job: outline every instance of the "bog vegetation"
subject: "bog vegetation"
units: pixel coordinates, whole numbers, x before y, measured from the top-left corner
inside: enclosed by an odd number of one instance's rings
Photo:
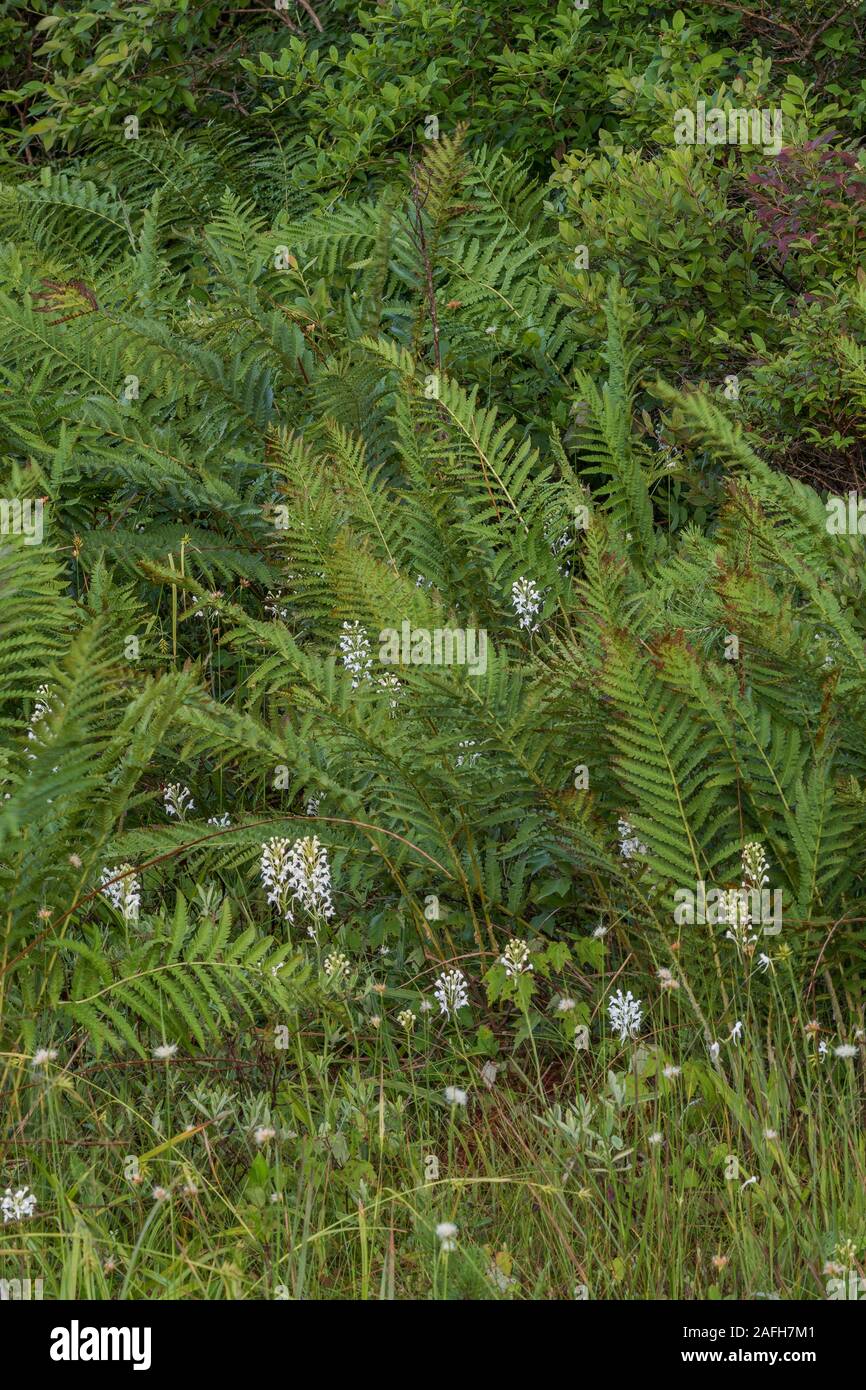
[[[866,1285],[866,1144],[863,1130],[866,794],[866,618],[862,492],[866,470],[866,96],[863,6],[834,0],[702,4],[292,0],[275,7],[26,0],[1,19],[3,109],[0,201],[0,899],[1,1279],[42,1279],[45,1298],[823,1298]],[[677,112],[709,109],[781,113],[783,146],[678,141]]]

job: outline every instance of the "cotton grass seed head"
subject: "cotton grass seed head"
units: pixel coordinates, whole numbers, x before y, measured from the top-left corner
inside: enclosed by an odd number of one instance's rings
[[[467,1092],[455,1086],[449,1086],[444,1089],[444,1097],[447,1103],[453,1107],[466,1107],[468,1098]]]
[[[453,1222],[442,1222],[437,1224],[436,1229],[436,1235],[440,1243],[440,1251],[445,1254],[454,1252],[457,1248],[456,1238],[458,1233],[458,1228]]]

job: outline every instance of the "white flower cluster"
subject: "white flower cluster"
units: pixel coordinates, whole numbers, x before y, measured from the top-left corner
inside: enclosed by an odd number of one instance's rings
[[[388,703],[389,713],[393,716],[398,711],[403,685],[395,674],[392,672],[378,678],[377,685],[388,693]]]
[[[267,593],[264,608],[265,613],[269,614],[274,621],[286,621],[289,617],[289,609],[283,605],[284,595],[282,590],[279,590],[275,593]]]
[[[0,1203],[4,1224],[8,1222],[32,1217],[37,1204],[37,1200],[34,1194],[30,1193],[29,1187],[25,1186],[13,1192],[10,1188],[6,1188],[4,1197]]]
[[[751,953],[751,949],[758,940],[757,935],[751,932],[752,920],[749,904],[748,890],[744,887],[740,889],[723,890],[719,901],[718,914],[720,922],[728,927],[724,937],[734,942],[738,952]]]
[[[769,882],[768,870],[769,866],[763,847],[759,842],[749,842],[744,847],[741,855],[743,878],[743,886],[749,888],[764,888],[768,886]]]
[[[533,970],[528,945],[516,938],[512,938],[506,947],[504,953],[499,959],[499,963],[503,965],[509,978],[513,978],[519,975]]]
[[[372,650],[368,634],[359,622],[343,622],[339,644],[344,667],[352,676],[352,689],[357,689],[361,682],[371,680],[372,658]]]
[[[288,908],[289,894],[288,882],[291,847],[288,839],[275,837],[261,846],[260,872],[263,885],[267,891],[267,901],[277,907],[281,915],[290,919]]]
[[[538,624],[535,620],[542,608],[542,595],[534,581],[522,576],[512,584],[512,604],[519,621],[519,626],[533,632],[537,630]]]
[[[741,855],[742,871],[741,887],[723,892],[720,902],[719,920],[729,927],[724,936],[735,943],[738,954],[751,956],[759,936],[751,930],[753,926],[751,910],[752,893],[761,893],[769,884],[768,870],[769,866],[762,844],[756,841],[745,844]]]
[[[620,853],[622,858],[627,860],[637,856],[645,856],[648,852],[648,848],[635,833],[631,823],[625,819],[618,819],[618,832],[620,839]]]
[[[36,740],[40,737],[36,726],[53,712],[47,698],[49,693],[48,686],[43,684],[38,687],[36,694],[36,701],[27,732],[27,740]],[[34,761],[37,753],[28,753],[27,758]],[[57,772],[56,766],[53,771]]]
[[[349,965],[349,960],[346,955],[338,951],[334,951],[325,957],[323,963],[323,968],[325,976],[330,979],[338,980],[348,971]]]
[[[208,621],[218,621],[220,617],[219,610],[208,603],[205,596],[192,596],[191,601],[191,606],[197,619],[204,619]],[[213,599],[221,599],[223,595],[223,590],[214,590],[207,596]]]
[[[261,876],[269,901],[276,906],[286,921],[294,922],[293,910],[296,903],[316,920],[333,918],[334,912],[331,896],[331,875],[325,848],[315,836],[301,838],[290,845],[287,839],[274,838],[262,845]],[[307,927],[311,936],[316,937],[315,925]]]
[[[229,813],[224,813],[220,816],[208,817],[207,824],[216,828],[229,828],[231,824]]]
[[[448,1017],[469,1004],[466,976],[458,969],[452,969],[441,974],[435,982],[434,995],[440,1007],[440,1012]]]
[[[478,762],[480,755],[479,751],[472,753],[458,753],[455,763],[455,766],[459,768],[465,764],[470,767],[474,767]],[[473,748],[477,745],[475,740],[468,739],[459,741],[458,748],[463,749]]]
[[[176,816],[182,821],[185,817],[186,813],[195,809],[191,793],[187,787],[179,784],[168,784],[164,789],[164,802],[166,814],[170,816]]]
[[[300,903],[301,907],[313,916],[329,919],[335,915],[331,897],[331,874],[325,847],[314,836],[301,839],[293,844],[289,872],[293,894],[292,901]]]
[[[637,1037],[643,1017],[642,1002],[634,998],[630,990],[624,995],[619,988],[615,994],[610,997],[608,1005],[610,1024],[612,1029],[618,1036],[620,1043]]]
[[[126,922],[130,923],[138,920],[140,905],[140,882],[132,865],[125,863],[112,868],[106,867],[101,872],[101,891],[116,910],[120,912]],[[109,881],[116,878],[116,882]]]
[[[36,701],[29,725],[27,736],[30,741],[38,736],[34,727],[53,711],[47,699],[49,693],[48,686],[44,684],[38,687],[36,694]]]

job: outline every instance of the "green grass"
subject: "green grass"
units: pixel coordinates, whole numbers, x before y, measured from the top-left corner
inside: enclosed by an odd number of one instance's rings
[[[763,973],[726,941],[718,946],[719,970],[699,978],[630,975],[627,958],[615,981],[644,1001],[639,1039],[623,1044],[609,1034],[606,1002],[614,986],[604,967],[617,948],[609,934],[597,974],[565,961],[522,1007],[513,985],[490,1007],[478,982],[493,961],[468,956],[458,963],[471,981],[471,1006],[450,1020],[418,1004],[431,996],[435,966],[371,954],[334,979],[320,969],[329,948],[306,945],[314,968],[292,1014],[234,1034],[212,1055],[97,1059],[69,1034],[54,1040],[58,1058],[39,1067],[19,1052],[3,1055],[5,1114],[2,1185],[29,1185],[39,1202],[32,1218],[6,1223],[0,1232],[0,1271],[5,1278],[42,1277],[45,1298],[590,1299],[824,1298],[834,1269],[863,1273],[866,1196],[862,1045],[850,1059],[834,1052],[859,1027],[831,987],[839,1016],[818,1033],[783,946]],[[718,1021],[719,1057],[713,1062],[697,1012]],[[456,1249],[441,1251],[436,1226],[457,1225]],[[573,1045],[574,1018],[589,1016],[586,1048]],[[700,943],[683,942],[682,955],[700,965]],[[466,1105],[447,1103],[446,1086],[466,1092]],[[410,1032],[396,1018],[409,1006],[418,1020]],[[745,1025],[739,1042],[728,1040],[735,1019]],[[563,995],[578,1001],[575,1010],[556,1011]]]

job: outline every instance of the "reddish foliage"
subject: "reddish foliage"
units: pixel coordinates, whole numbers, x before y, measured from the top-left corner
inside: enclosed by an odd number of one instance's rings
[[[828,225],[828,214],[832,209],[860,222],[859,208],[866,203],[866,172],[858,164],[857,157],[848,151],[826,147],[835,132],[831,131],[799,147],[784,148],[772,162],[748,174],[749,198],[762,225],[768,232],[784,266],[793,242],[803,239],[815,245],[820,230]],[[862,227],[858,226],[858,235],[862,235]]]

